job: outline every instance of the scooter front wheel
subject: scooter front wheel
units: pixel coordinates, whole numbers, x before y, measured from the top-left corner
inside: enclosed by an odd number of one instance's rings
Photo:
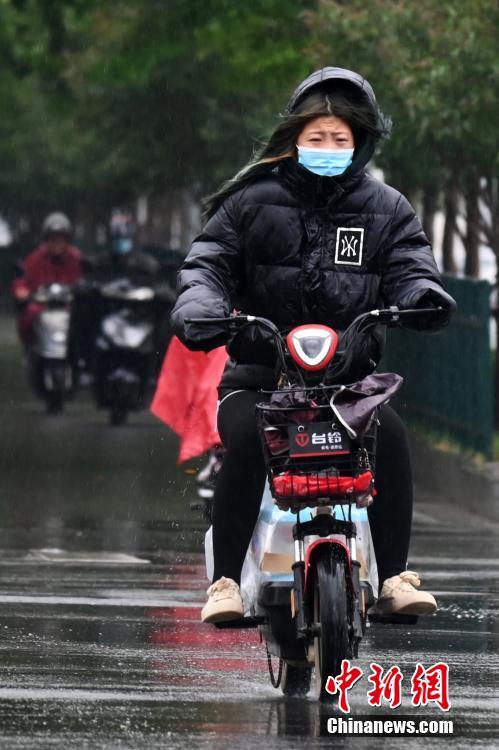
[[[283,666],[281,685],[283,694],[289,696],[303,696],[308,694],[311,685],[312,667],[291,665],[285,662]]]
[[[59,392],[48,392],[45,397],[46,413],[49,415],[54,416],[59,415],[63,412],[64,406],[64,402],[63,395]]]
[[[332,702],[333,698],[325,689],[329,675],[334,677],[340,673],[342,660],[348,658],[349,652],[347,596],[344,561],[338,558],[329,546],[318,554],[316,565],[316,571],[313,606],[314,618],[314,624],[317,634],[314,638],[314,657],[317,688],[321,702]]]
[[[49,361],[43,363],[43,382],[45,390],[45,401],[47,414],[52,415],[58,415],[62,413],[64,408],[64,402],[66,391],[67,365],[63,362],[54,362]]]

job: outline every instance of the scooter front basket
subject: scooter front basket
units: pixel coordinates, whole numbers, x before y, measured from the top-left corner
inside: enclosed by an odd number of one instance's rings
[[[310,506],[354,502],[360,505],[370,503],[375,492],[374,486],[377,420],[375,412],[368,428],[360,438],[353,439],[333,411],[324,388],[307,389],[302,401],[291,406],[279,406],[271,402],[257,404],[257,419],[271,492],[278,505],[282,507]]]

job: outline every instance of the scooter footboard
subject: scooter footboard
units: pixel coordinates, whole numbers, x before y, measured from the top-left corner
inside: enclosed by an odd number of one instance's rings
[[[256,607],[257,615],[265,616],[265,622],[260,626],[260,630],[268,646],[269,653],[286,661],[304,665],[308,664],[304,640],[297,639],[296,626],[295,621],[292,616],[291,600],[293,581],[287,581],[271,581],[263,585],[259,592]]]

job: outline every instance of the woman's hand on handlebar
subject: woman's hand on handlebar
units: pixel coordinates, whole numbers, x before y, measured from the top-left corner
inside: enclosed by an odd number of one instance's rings
[[[233,315],[221,318],[188,318],[184,320],[186,330],[191,326],[199,326],[201,330],[206,330],[209,326],[217,325],[226,330],[226,337],[222,343],[227,344],[227,350],[231,357],[241,364],[249,363],[254,364],[262,364],[266,366],[273,366],[277,355],[283,361],[283,338],[277,327],[272,321],[252,315],[233,314]]]
[[[448,324],[452,315],[455,311],[457,306],[453,298],[445,292],[428,289],[419,299],[414,306],[417,313],[402,324],[415,330],[432,332],[437,331]]]
[[[426,306],[407,309],[402,309],[395,306],[390,307],[377,310],[373,310],[366,314],[365,317],[376,324],[383,324],[389,327],[415,327],[421,318],[437,318],[445,311],[443,307]]]

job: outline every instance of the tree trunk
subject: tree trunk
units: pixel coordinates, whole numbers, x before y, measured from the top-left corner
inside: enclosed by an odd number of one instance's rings
[[[433,246],[434,238],[434,226],[435,214],[437,209],[438,191],[433,187],[428,187],[424,190],[423,197],[423,203],[422,222],[425,233],[429,241]]]
[[[144,226],[141,227],[140,238],[142,243],[162,247],[170,247],[174,196],[171,191],[159,195],[157,194],[148,197],[148,203],[147,220]]]
[[[456,233],[456,225],[458,202],[458,196],[457,189],[452,185],[448,185],[445,192],[444,208],[445,212],[445,220],[442,244],[442,251],[443,271],[452,274],[456,274],[457,268],[454,256],[454,245]]]
[[[466,228],[465,247],[466,252],[465,275],[474,278],[478,278],[480,269],[479,251],[480,239],[480,219],[479,204],[478,200],[479,196],[479,177],[473,176],[467,182],[465,195],[466,203],[466,220],[467,224]]]
[[[95,252],[96,240],[96,228],[98,221],[92,206],[82,203],[80,203],[74,213],[73,224],[75,229],[74,234],[75,243],[84,250],[91,253]]]

